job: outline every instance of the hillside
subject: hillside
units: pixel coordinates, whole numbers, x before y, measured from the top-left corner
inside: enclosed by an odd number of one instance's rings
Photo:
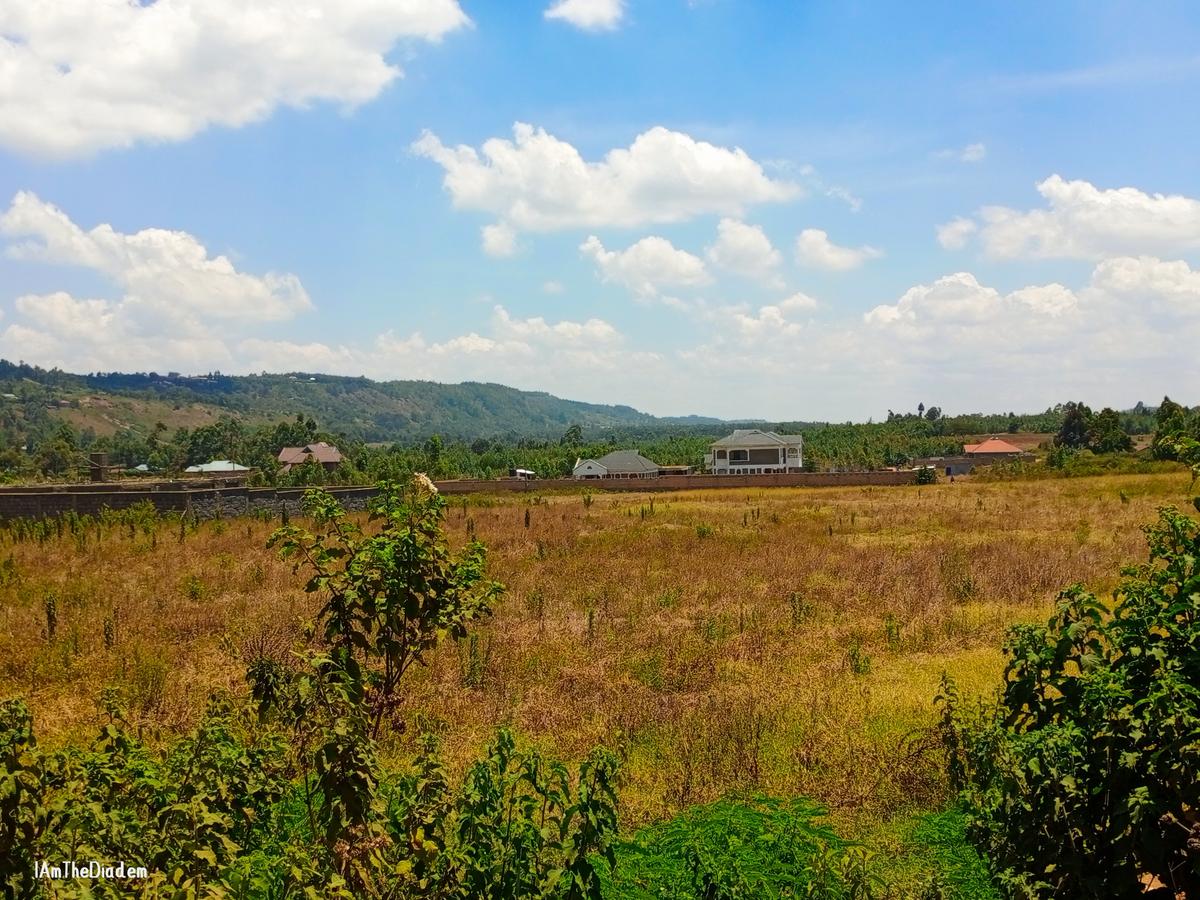
[[[721,420],[697,416],[658,418],[628,406],[585,403],[499,385],[482,383],[442,384],[424,381],[374,381],[366,378],[300,373],[230,376],[217,373],[202,376],[150,373],[100,373],[79,375],[0,360],[0,393],[8,395],[8,403],[26,411],[32,404],[47,411],[48,417],[103,436],[125,428],[146,432],[160,421],[170,429],[208,424],[227,414],[251,424],[264,424],[300,414],[316,418],[327,430],[369,442],[419,440],[435,433],[449,439],[558,437],[573,423],[591,431],[607,429],[715,424]]]

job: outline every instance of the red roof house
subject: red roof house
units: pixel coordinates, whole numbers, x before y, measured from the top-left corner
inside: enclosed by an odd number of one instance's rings
[[[998,438],[990,438],[978,444],[964,444],[964,453],[969,456],[976,457],[993,457],[1015,455],[1021,455],[1023,451],[1014,445]]]
[[[343,457],[338,448],[325,442],[317,442],[301,447],[286,447],[281,450],[277,458],[286,473],[292,466],[299,465],[311,460],[321,465],[327,470],[335,469],[343,462]]]

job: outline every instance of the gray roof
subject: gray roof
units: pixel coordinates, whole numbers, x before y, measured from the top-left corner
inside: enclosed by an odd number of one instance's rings
[[[803,443],[803,435],[782,435],[757,429],[736,429],[731,435],[713,442],[712,446],[719,448],[745,448],[769,446],[776,446]]]
[[[617,450],[609,453],[594,461],[606,468],[611,473],[627,473],[631,474],[658,473],[659,465],[633,450]]]

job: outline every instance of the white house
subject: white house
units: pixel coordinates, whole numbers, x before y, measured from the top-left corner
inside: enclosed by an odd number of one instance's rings
[[[577,479],[632,478],[654,478],[660,475],[660,466],[633,450],[622,450],[609,453],[597,459],[577,459],[572,476]]]
[[[713,443],[707,460],[708,470],[715,474],[770,474],[802,471],[803,461],[803,437],[799,435],[781,435],[773,432],[756,429],[738,429],[728,436]]]

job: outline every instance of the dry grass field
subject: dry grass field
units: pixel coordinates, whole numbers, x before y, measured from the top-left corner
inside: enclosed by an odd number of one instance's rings
[[[1011,622],[1044,619],[1057,590],[1074,581],[1108,591],[1120,565],[1144,558],[1142,526],[1160,505],[1188,502],[1186,476],[1150,475],[894,488],[733,490],[651,495],[477,496],[451,499],[447,526],[456,544],[472,531],[489,547],[490,573],[509,588],[492,621],[469,640],[445,646],[408,683],[409,730],[389,738],[391,750],[408,752],[419,726],[441,729],[449,761],[463,766],[502,722],[563,757],[580,758],[595,742],[608,742],[624,755],[623,824],[631,826],[668,816],[682,807],[741,790],[812,795],[850,824],[936,804],[945,797],[938,757],[923,730],[934,721],[933,697],[945,669],[968,691],[991,691],[1003,669],[999,643]],[[0,531],[0,696],[26,695],[44,742],[84,740],[100,722],[96,701],[105,686],[120,687],[142,732],[151,739],[192,724],[215,688],[241,692],[246,659],[261,653],[285,657],[304,641],[313,599],[303,594],[301,578],[264,546],[275,524],[241,519],[184,527],[176,520],[20,541]]]

